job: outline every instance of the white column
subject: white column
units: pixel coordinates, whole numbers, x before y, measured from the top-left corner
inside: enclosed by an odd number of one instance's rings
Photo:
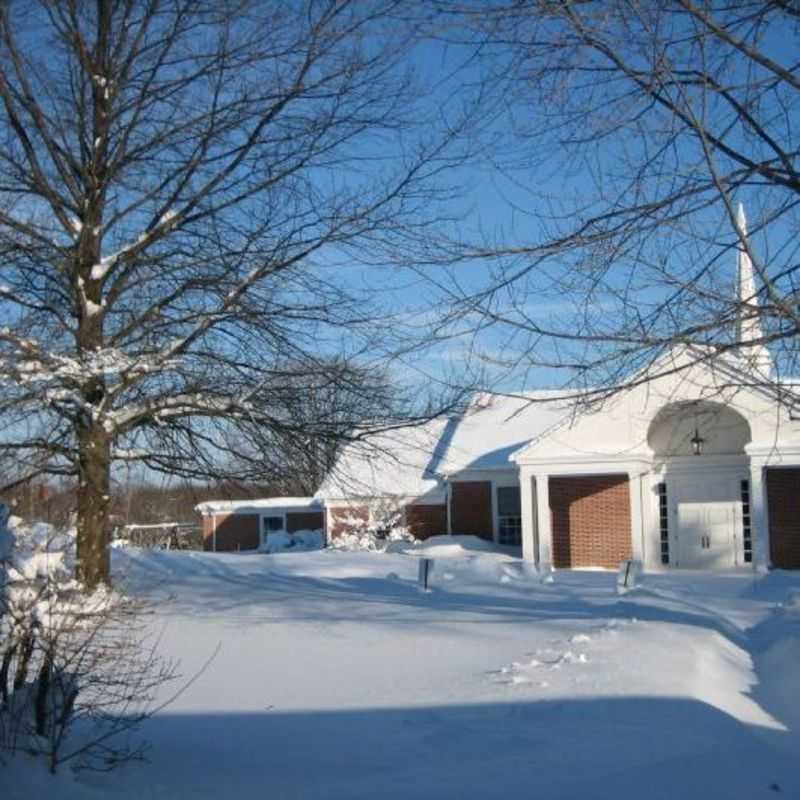
[[[766,495],[766,485],[763,461],[751,458],[750,467],[750,495],[751,533],[753,545],[753,566],[756,570],[763,571],[767,570],[770,565],[769,528],[768,523]]]
[[[522,526],[522,552],[523,560],[533,563],[536,561],[535,516],[534,488],[532,482],[532,476],[529,468],[521,467],[519,473]]]
[[[545,474],[535,474],[536,494],[536,505],[537,535],[539,551],[539,565],[548,570],[552,565],[552,542],[551,513],[549,499],[549,476]]]
[[[638,471],[633,470],[628,472],[629,487],[632,558],[644,564],[645,554],[644,542],[645,520],[642,505],[642,478]]]

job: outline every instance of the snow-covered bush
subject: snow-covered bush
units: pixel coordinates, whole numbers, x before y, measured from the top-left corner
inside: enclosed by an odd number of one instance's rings
[[[43,524],[25,526],[12,519],[11,526],[1,525],[2,580],[0,598],[0,752],[25,751],[46,758],[51,771],[68,760],[83,766],[107,769],[141,753],[142,747],[123,735],[151,714],[155,690],[175,677],[175,665],[158,656],[144,629],[146,606],[104,586],[87,595],[74,578],[74,532],[58,532]]]
[[[332,538],[329,546],[334,549],[347,550],[363,550],[383,552],[394,542],[403,542],[407,543],[417,541],[404,523],[403,507],[395,501],[387,499],[377,499],[365,504],[366,516],[355,513],[337,515],[337,522],[344,528],[343,532]]]

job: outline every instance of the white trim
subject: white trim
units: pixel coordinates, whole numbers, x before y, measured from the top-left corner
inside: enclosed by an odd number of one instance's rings
[[[774,443],[770,445],[747,445],[745,448],[746,453],[752,459],[757,459],[763,461],[764,466],[800,466],[800,446],[784,446]]]
[[[652,471],[660,474],[701,472],[706,473],[710,470],[718,471],[722,470],[726,471],[747,470],[749,461],[747,454],[736,454],[734,455],[725,455],[675,456],[654,461]]]
[[[538,543],[539,557],[539,565],[552,568],[552,535],[551,512],[549,500],[549,481],[550,475],[546,473],[534,473],[536,489],[536,525],[535,536]]]
[[[519,479],[522,521],[522,557],[524,561],[537,563],[539,559],[535,525],[536,503],[535,503],[533,478],[530,474],[521,472]]]
[[[650,472],[653,468],[653,460],[649,457],[638,455],[632,457],[627,455],[623,458],[613,458],[605,457],[594,459],[585,459],[581,460],[569,458],[526,462],[524,465],[531,474],[546,474],[552,477],[564,477],[586,475],[622,474],[634,472]]]
[[[758,571],[765,571],[771,567],[770,548],[770,536],[767,503],[767,496],[766,465],[759,459],[753,459],[750,464],[749,478],[751,529],[753,560],[753,568]]]
[[[628,473],[629,493],[629,504],[631,547],[631,553],[633,559],[644,563],[645,551],[644,535],[645,521],[642,506],[642,485],[643,475],[639,473]]]

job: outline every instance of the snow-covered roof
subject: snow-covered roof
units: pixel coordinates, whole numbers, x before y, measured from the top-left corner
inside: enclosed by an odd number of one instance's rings
[[[339,456],[333,469],[326,477],[316,496],[325,500],[352,497],[403,496],[440,496],[443,491],[440,479],[430,469],[431,462],[435,460],[448,420],[434,419],[426,423],[387,430],[348,444]]]
[[[346,447],[317,493],[317,497],[328,500],[352,497],[401,496],[416,497],[441,503],[444,498],[444,480],[448,476],[469,470],[493,470],[516,469],[510,457],[517,450],[551,430],[568,416],[571,407],[561,399],[563,392],[540,391],[512,395],[482,393],[475,396],[464,414],[455,417],[434,419],[422,425],[404,427],[380,433]]]
[[[485,393],[476,396],[464,415],[449,422],[450,430],[445,432],[444,453],[437,470],[447,475],[466,470],[487,470],[506,469],[514,467],[511,457],[517,450],[544,435],[567,418],[572,406],[563,400],[564,391],[539,391],[508,395]]]
[[[319,499],[312,497],[277,497],[264,499],[251,499],[228,501],[207,501],[194,506],[197,512],[204,515],[219,513],[244,513],[253,512],[257,513],[266,510],[283,511],[287,510],[291,511],[298,510],[321,511],[323,507]]]

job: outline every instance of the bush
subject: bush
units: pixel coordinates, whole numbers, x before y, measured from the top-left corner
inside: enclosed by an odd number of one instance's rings
[[[175,664],[158,656],[146,630],[147,605],[103,586],[89,595],[74,579],[74,534],[54,531],[49,525],[14,526],[13,534],[8,529],[4,506],[0,512],[0,751],[12,753],[20,750],[46,758],[51,771],[69,760],[78,766],[105,769],[142,754],[143,746],[125,735],[153,713],[156,689],[176,678]]]
[[[417,540],[403,523],[403,507],[392,500],[384,499],[376,499],[367,504],[367,518],[356,515],[337,516],[337,520],[347,529],[331,540],[329,546],[334,549],[349,550],[363,550],[384,552],[395,542],[413,543]]]

